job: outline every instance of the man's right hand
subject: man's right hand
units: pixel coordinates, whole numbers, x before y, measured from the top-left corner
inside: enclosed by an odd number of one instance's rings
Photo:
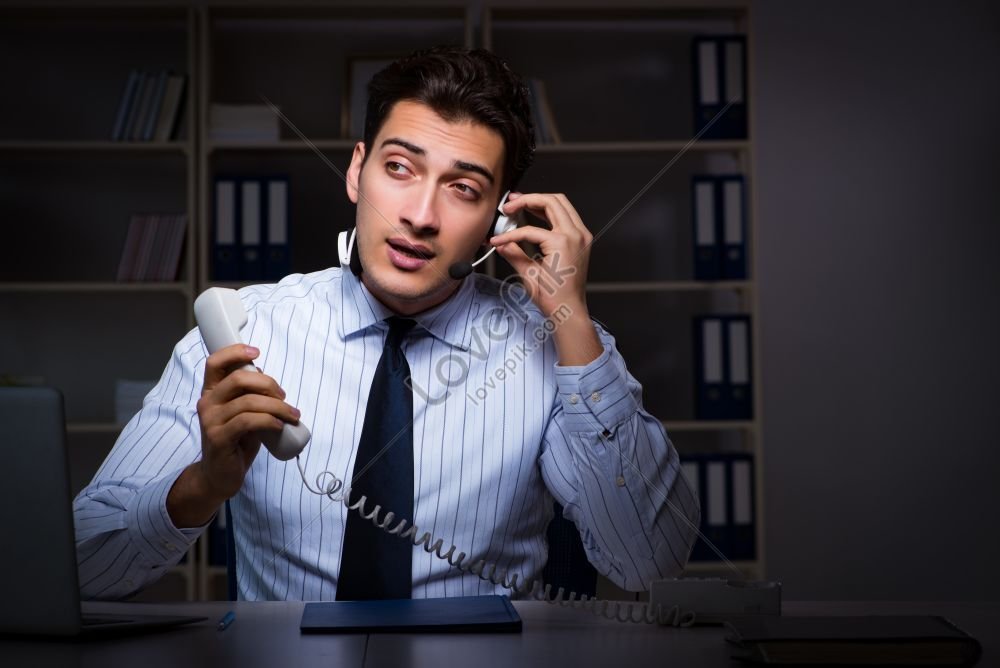
[[[237,493],[261,446],[261,433],[266,432],[280,432],[286,422],[297,423],[299,411],[283,401],[286,395],[273,378],[260,372],[245,369],[259,354],[259,350],[243,344],[235,344],[218,350],[207,358],[202,394],[197,404],[202,440],[202,458],[183,471],[168,494],[167,511],[177,528],[200,526],[208,522],[221,504]]]

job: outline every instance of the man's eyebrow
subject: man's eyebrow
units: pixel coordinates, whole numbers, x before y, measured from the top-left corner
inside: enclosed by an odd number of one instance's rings
[[[427,153],[424,149],[400,138],[388,138],[383,141],[381,146],[384,147],[388,145],[398,145],[415,154],[423,156]]]
[[[469,171],[481,174],[485,178],[486,178],[491,185],[494,183],[494,178],[491,172],[483,166],[473,163],[462,161],[455,161],[454,166],[459,169],[466,171]]]
[[[457,160],[452,164],[458,169],[478,173],[488,180],[491,185],[495,180],[493,174],[485,167],[481,165],[464,161]],[[426,155],[426,150],[405,140],[398,138],[391,137],[384,140],[381,145],[383,147],[390,145],[397,145],[402,147],[416,155],[422,156]]]

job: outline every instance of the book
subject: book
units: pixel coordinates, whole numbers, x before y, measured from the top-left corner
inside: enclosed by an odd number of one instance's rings
[[[747,138],[746,35],[697,36],[692,43],[692,53],[694,93],[694,134],[701,134],[702,139],[743,139]]]
[[[288,177],[267,178],[264,192],[266,203],[264,210],[265,217],[264,228],[266,233],[263,278],[267,280],[279,280],[290,272],[288,204]]]
[[[136,260],[142,240],[144,221],[141,216],[133,216],[130,221],[126,236],[125,244],[121,256],[117,274],[117,281],[122,282],[134,280],[133,276],[135,267]]]
[[[745,187],[743,174],[725,175],[696,175],[692,177],[691,203],[694,246],[694,275],[696,280],[745,280],[747,276],[747,261]]]
[[[754,406],[751,330],[750,316],[740,314],[702,316],[694,318],[693,340],[695,389],[695,415],[698,420],[749,420],[753,418]]]
[[[154,279],[160,281],[168,282],[176,280],[179,272],[183,247],[187,229],[187,217],[185,213],[168,217],[169,234],[165,240],[164,245],[160,250],[163,259],[160,272]]]
[[[186,75],[171,74],[168,79],[166,88],[156,124],[154,135],[155,141],[168,141],[176,138],[183,105],[187,79]]]
[[[140,84],[142,76],[138,70],[132,69],[129,74],[118,108],[112,134],[112,141],[121,141],[124,137],[125,132],[131,109],[134,103],[137,89]]]
[[[371,632],[520,632],[522,625],[520,617],[507,597],[495,595],[448,598],[346,601],[306,603],[300,626],[302,633],[348,633]]]
[[[144,97],[147,93],[150,80],[144,71],[137,70],[133,91],[129,99],[129,102],[120,136],[116,139],[123,141],[131,141],[136,127]]]
[[[131,111],[127,132],[125,139],[131,141],[143,141],[145,122],[152,104],[157,82],[155,75],[148,73],[143,73],[143,78],[136,102]]]
[[[161,70],[156,76],[155,81],[155,85],[151,94],[150,104],[145,117],[142,120],[142,133],[140,139],[144,141],[153,141],[158,118],[166,90],[169,78],[169,70]]]
[[[735,646],[737,653],[733,658],[761,665],[896,666],[928,665],[941,666],[972,666],[982,654],[979,642],[946,619],[938,616],[873,616],[831,616],[797,617],[766,616],[731,619],[724,623],[731,635],[726,639]]]
[[[212,244],[212,279],[218,281],[234,281],[240,279],[240,260],[237,230],[240,213],[239,207],[240,199],[236,196],[238,182],[237,178],[217,177],[215,181],[215,193]]]
[[[183,246],[187,228],[187,214],[136,214],[131,217],[117,273],[117,281],[122,282],[147,281],[158,281],[167,282],[175,280],[179,271]]]

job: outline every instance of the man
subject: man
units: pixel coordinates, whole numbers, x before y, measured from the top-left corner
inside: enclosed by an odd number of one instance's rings
[[[589,318],[584,286],[592,237],[565,195],[511,193],[504,214],[529,213],[546,223],[492,236],[495,208],[531,162],[534,147],[526,89],[504,63],[487,51],[440,48],[414,54],[377,74],[370,85],[364,141],[356,145],[347,176],[347,195],[357,206],[354,270],[333,268],[239,291],[250,321],[240,334],[247,345],[233,345],[208,356],[197,330],[179,342],[162,377],[74,506],[82,593],[91,598],[120,598],[146,586],[177,561],[227,499],[231,499],[241,599],[343,599],[345,586],[363,586],[361,575],[346,576],[348,558],[369,562],[369,578],[379,581],[401,572],[406,595],[418,598],[508,592],[417,548],[406,549],[404,566],[386,566],[360,548],[346,506],[309,491],[303,482],[358,481],[387,454],[407,453],[391,438],[375,456],[358,456],[360,445],[384,416],[371,387],[390,343],[386,332],[406,318],[408,332],[394,339],[405,360],[413,414],[401,431],[412,454],[412,504],[403,517],[467,554],[466,564],[483,559],[525,582],[538,577],[546,559],[545,531],[556,498],[579,529],[587,555],[598,571],[628,590],[643,590],[651,579],[674,576],[686,563],[698,522],[698,507],[660,422],[641,409],[641,388],[625,367],[611,336]],[[296,461],[281,462],[260,449],[260,435],[301,419],[311,428],[312,440]],[[472,261],[481,247],[493,247],[520,273],[523,289],[475,273],[457,280],[454,267]],[[528,257],[518,242],[537,243],[541,256]],[[252,360],[263,373],[239,369]]]

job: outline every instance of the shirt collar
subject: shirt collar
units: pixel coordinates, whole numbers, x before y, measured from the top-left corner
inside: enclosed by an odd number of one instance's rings
[[[412,317],[418,325],[443,342],[463,350],[468,350],[471,342],[475,286],[474,275],[464,278],[456,292],[439,305]],[[375,325],[396,314],[372,295],[362,281],[349,270],[341,270],[340,336],[344,339]]]

